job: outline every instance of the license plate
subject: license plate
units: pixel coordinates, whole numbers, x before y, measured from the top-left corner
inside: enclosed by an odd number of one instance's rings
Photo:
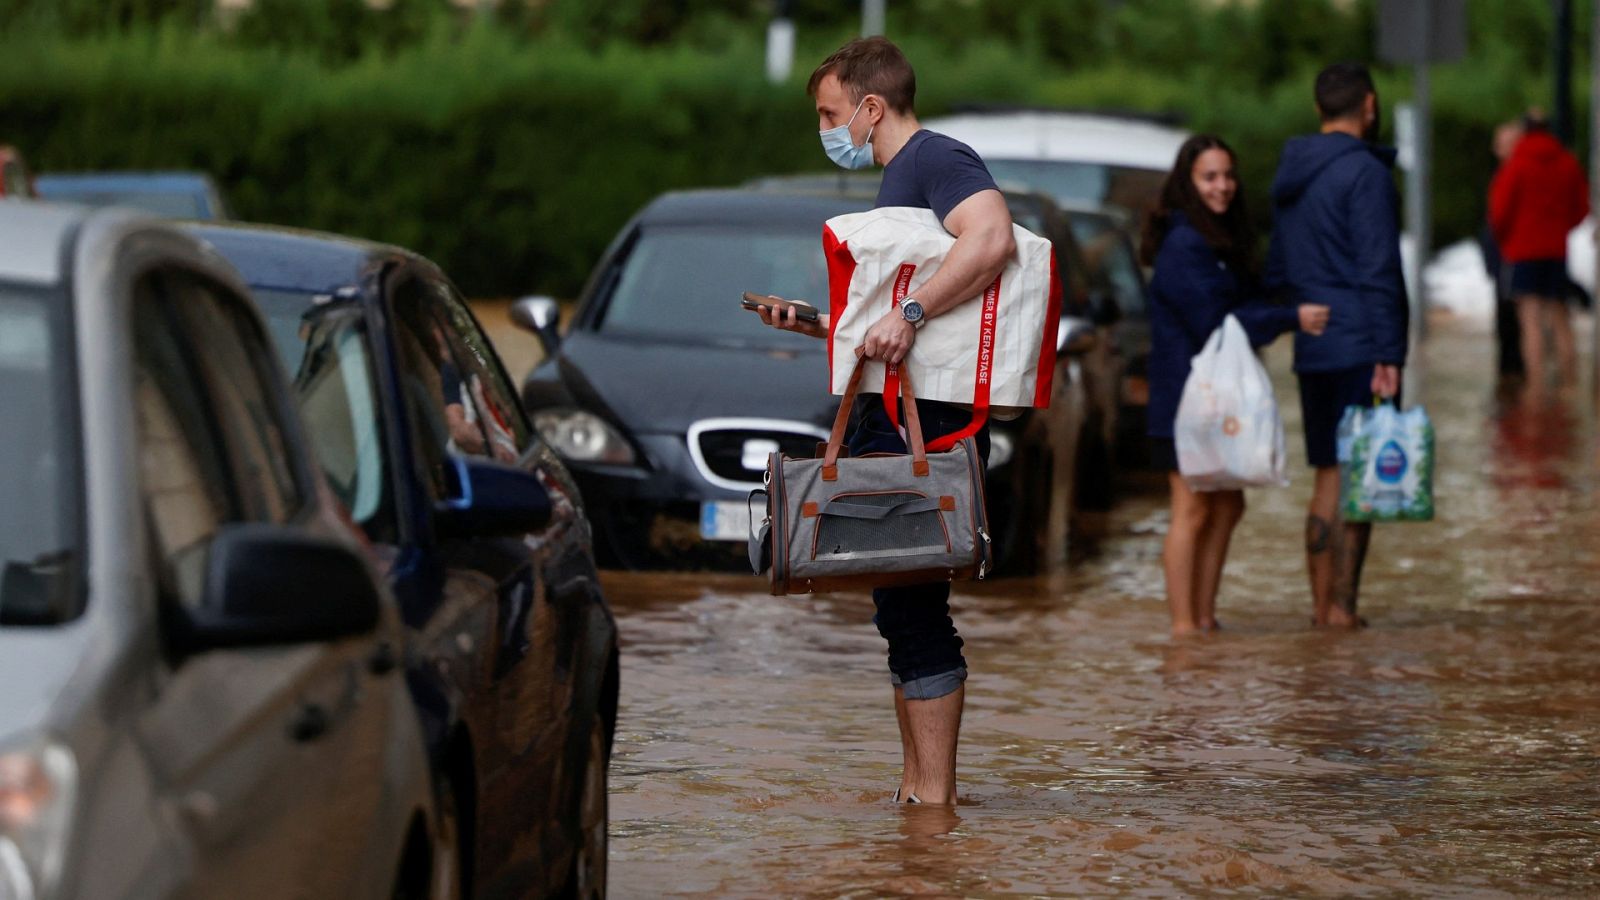
[[[744,541],[748,539],[750,531],[750,518],[748,506],[745,501],[707,501],[702,503],[700,522],[700,530],[702,539],[724,541]]]

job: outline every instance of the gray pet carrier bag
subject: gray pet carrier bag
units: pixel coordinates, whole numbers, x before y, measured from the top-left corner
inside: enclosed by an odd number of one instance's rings
[[[844,434],[865,366],[873,363],[858,359],[842,400],[828,442],[818,446],[818,458],[794,459],[771,453],[763,489],[751,493],[751,503],[764,496],[766,513],[750,538],[750,556],[755,573],[770,572],[771,594],[779,595],[861,589],[985,577],[991,564],[991,548],[983,490],[984,465],[972,437],[962,439],[947,451],[927,454],[909,375],[900,371],[900,384],[911,454],[877,453],[849,459],[843,449]]]

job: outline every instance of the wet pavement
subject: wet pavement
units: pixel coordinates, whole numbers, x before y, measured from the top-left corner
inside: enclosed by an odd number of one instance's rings
[[[1098,552],[1065,575],[958,588],[956,612],[972,670],[958,764],[962,801],[955,810],[892,806],[899,749],[883,655],[865,594],[773,599],[754,577],[608,574],[604,581],[623,636],[622,705],[611,779],[611,885],[614,896],[1155,895],[1220,893],[1246,886],[1293,893],[1568,896],[1600,893],[1600,456],[1593,416],[1577,400],[1520,406],[1495,399],[1489,337],[1458,325],[1436,329],[1410,389],[1430,410],[1438,431],[1437,522],[1378,526],[1361,606],[1373,627],[1357,634],[1311,630],[1300,541],[1310,473],[1297,467],[1291,489],[1252,492],[1218,602],[1223,633],[1177,641],[1167,636],[1159,557],[1166,498],[1158,489],[1123,494]],[[1271,354],[1296,464],[1303,457],[1286,345]]]

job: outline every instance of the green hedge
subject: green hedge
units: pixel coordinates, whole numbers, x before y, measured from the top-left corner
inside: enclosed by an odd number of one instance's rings
[[[651,49],[542,36],[532,41],[487,21],[469,27],[435,28],[414,44],[332,66],[317,53],[241,47],[228,36],[169,27],[72,38],[13,33],[0,36],[0,140],[20,146],[38,171],[159,167],[196,168],[216,174],[241,218],[336,231],[400,243],[436,259],[473,295],[506,295],[535,290],[571,296],[619,225],[656,193],[677,187],[733,184],[760,174],[826,168],[804,84],[806,65],[786,85],[768,85],[762,76],[761,34],[735,30],[714,48],[693,40]],[[1068,72],[1040,53],[1006,43],[976,41],[958,54],[941,42],[913,37],[902,42],[919,68],[919,108],[926,117],[971,100],[1180,111],[1193,128],[1220,132],[1241,152],[1246,183],[1261,213],[1279,147],[1285,137],[1312,129],[1309,62],[1266,84],[1239,84],[1224,67],[1161,68],[1132,60]],[[1438,159],[1437,235],[1441,242],[1474,232],[1481,213],[1489,128],[1548,91],[1516,51],[1507,50],[1441,69],[1435,79]],[[846,34],[813,34],[798,59],[819,58]],[[1409,93],[1405,82],[1384,75],[1379,85],[1388,103]]]

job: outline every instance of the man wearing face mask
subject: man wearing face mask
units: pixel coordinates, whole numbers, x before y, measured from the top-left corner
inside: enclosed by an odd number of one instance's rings
[[[935,275],[867,331],[862,344],[866,357],[896,364],[906,357],[923,323],[981,295],[1015,252],[1009,209],[982,160],[965,144],[921,128],[914,112],[915,75],[900,49],[881,36],[854,40],[824,60],[811,76],[807,92],[814,97],[823,149],[836,164],[848,169],[885,166],[875,206],[930,208],[956,240]],[[955,760],[967,672],[960,639],[949,613],[948,582],[874,591],[875,623],[888,644],[888,659],[904,758],[903,778],[894,796],[899,802],[955,803]],[[881,395],[860,396],[848,445],[853,457],[872,452],[908,452],[902,438],[885,411]],[[958,405],[919,400],[920,417],[927,440],[960,430],[972,419],[971,411]],[[793,312],[767,312],[768,325],[826,339],[830,316],[821,313],[815,323],[798,322]],[[990,436],[986,425],[975,435],[980,453],[987,459]]]
[[[1391,171],[1397,153],[1391,148],[1376,146],[1380,117],[1376,88],[1365,66],[1343,62],[1324,68],[1315,81],[1315,103],[1322,123],[1319,134],[1291,139],[1285,146],[1272,190],[1275,220],[1266,273],[1266,288],[1292,302],[1329,306],[1326,328],[1320,335],[1297,334],[1294,367],[1299,381],[1308,459],[1315,470],[1315,484],[1306,525],[1306,549],[1316,625],[1358,627],[1365,623],[1355,614],[1360,577],[1370,537],[1371,523],[1344,523],[1338,516],[1339,481],[1336,452],[1336,428],[1346,406],[1370,404],[1374,395],[1398,401],[1400,374],[1407,352],[1409,313],[1399,251],[1398,196]]]

